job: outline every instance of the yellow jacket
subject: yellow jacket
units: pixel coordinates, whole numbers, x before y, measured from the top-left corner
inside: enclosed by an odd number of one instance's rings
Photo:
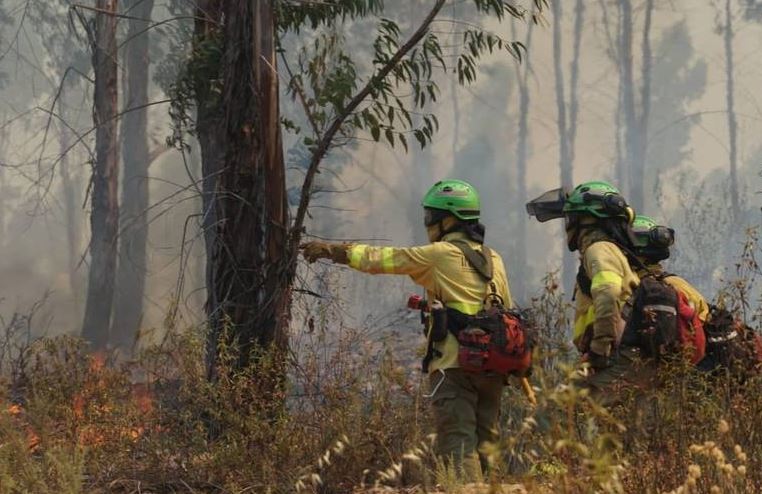
[[[688,303],[696,312],[702,323],[706,322],[710,312],[708,303],[701,293],[685,279],[671,273],[670,276],[665,277],[664,281],[686,297]],[[661,265],[657,264],[647,266],[651,272],[661,275],[664,271]],[[647,273],[642,268],[638,270],[638,275],[642,277]]]
[[[592,325],[592,336],[589,343],[589,349],[597,354],[608,356],[612,348],[619,340],[624,327],[624,322],[621,317],[621,309],[639,283],[639,278],[631,268],[626,257],[614,243],[606,240],[606,234],[596,230],[590,230],[582,233],[580,240],[581,261],[591,281],[591,297],[578,292],[576,302],[574,336],[579,348],[579,340]]]
[[[469,239],[464,233],[454,232],[444,236],[442,241],[420,246],[406,248],[390,247],[379,247],[360,244],[354,244],[348,247],[347,253],[350,267],[363,272],[374,274],[407,274],[417,284],[425,288],[430,300],[439,300],[449,307],[470,315],[476,314],[483,306],[483,301],[490,291],[488,285],[476,270],[472,268],[459,248],[447,241],[458,239],[466,240],[474,250],[481,251],[481,245]],[[437,352],[429,367],[429,371],[458,367],[458,344],[456,338],[449,332],[446,339],[433,345]],[[499,254],[490,248],[492,254],[493,278],[498,295],[503,298],[506,307],[513,307],[503,260]]]

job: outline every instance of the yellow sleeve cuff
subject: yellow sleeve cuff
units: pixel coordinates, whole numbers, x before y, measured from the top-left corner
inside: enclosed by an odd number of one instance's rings
[[[359,269],[366,250],[368,245],[351,245],[348,250],[349,266],[356,269]]]

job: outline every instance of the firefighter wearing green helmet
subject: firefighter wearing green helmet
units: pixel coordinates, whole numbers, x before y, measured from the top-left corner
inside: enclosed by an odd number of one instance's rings
[[[666,274],[660,262],[670,257],[670,248],[674,243],[674,229],[660,225],[652,218],[644,215],[637,215],[632,226],[634,237],[633,251],[640,262],[632,266],[640,277],[650,273],[659,276],[665,276],[664,281],[685,296],[690,307],[696,311],[698,317],[703,324],[707,321],[709,314],[709,305],[703,295],[685,279],[672,273]]]
[[[303,255],[309,263],[324,258],[370,274],[400,274],[410,276],[415,283],[425,288],[428,299],[440,301],[446,307],[472,316],[482,309],[488,284],[467,259],[463,244],[483,257],[487,253],[493,268],[492,284],[507,308],[513,306],[502,256],[483,246],[485,229],[480,223],[480,198],[474,187],[462,180],[443,180],[433,185],[423,198],[424,223],[430,244],[412,247],[385,247],[360,244],[341,244],[313,241],[301,245]],[[423,365],[428,374],[431,399],[437,434],[436,449],[441,457],[448,458],[474,476],[486,465],[485,445],[496,442],[500,404],[505,376],[486,373],[463,372],[458,363],[459,343],[451,331],[435,332],[431,326],[427,329],[428,351]]]
[[[575,292],[574,342],[591,370],[581,383],[605,403],[611,404],[617,397],[609,391],[623,381],[629,381],[636,373],[634,369],[638,363],[637,349],[620,347],[619,342],[625,325],[621,315],[623,307],[639,283],[639,279],[619,245],[629,245],[631,233],[629,227],[635,215],[616,187],[605,181],[591,181],[580,184],[570,192],[560,189],[549,191],[527,204],[527,212],[542,222],[557,218],[564,218],[567,246],[571,252],[578,251],[580,255],[580,265]]]

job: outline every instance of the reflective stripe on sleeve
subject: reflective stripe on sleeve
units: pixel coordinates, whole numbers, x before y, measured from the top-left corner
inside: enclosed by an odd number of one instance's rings
[[[381,270],[385,273],[392,273],[394,269],[394,261],[393,257],[394,249],[390,247],[385,247],[381,249]]]
[[[586,313],[580,316],[575,322],[573,332],[573,341],[577,342],[581,338],[582,338],[588,326],[594,323],[595,317],[594,306],[591,305],[588,309]]]
[[[620,275],[612,271],[607,271],[603,270],[605,271],[600,271],[593,276],[591,283],[591,291],[603,285],[610,285],[621,286],[623,279]]]
[[[349,266],[356,269],[359,269],[367,247],[366,245],[352,245],[349,250]]]

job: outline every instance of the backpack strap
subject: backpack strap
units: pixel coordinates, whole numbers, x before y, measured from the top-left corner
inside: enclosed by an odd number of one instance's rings
[[[485,300],[492,299],[502,305],[505,303],[501,296],[497,294],[497,288],[493,278],[494,273],[492,260],[491,251],[486,245],[482,245],[482,252],[480,253],[473,249],[467,242],[460,239],[448,241],[460,249],[469,263],[480,275],[488,284],[490,291]]]
[[[470,264],[486,281],[491,282],[493,277],[493,269],[491,253],[490,249],[483,245],[481,254],[475,250],[466,242],[462,240],[452,240],[448,242],[459,248]]]

